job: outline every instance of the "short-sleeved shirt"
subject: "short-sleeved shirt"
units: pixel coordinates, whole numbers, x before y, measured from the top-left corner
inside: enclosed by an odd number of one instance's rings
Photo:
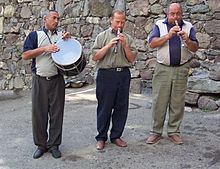
[[[185,50],[183,50],[183,45],[180,37],[176,35],[169,39],[169,41],[163,46],[167,46],[167,49],[160,52],[162,56],[157,56],[160,58],[159,61],[161,63],[171,65],[178,65],[182,64],[187,61],[186,56],[183,55],[187,55]],[[164,19],[160,20],[155,24],[151,33],[148,40],[150,43],[154,37],[160,37],[169,32],[169,30],[174,26],[170,24],[169,23],[167,18]],[[194,29],[190,23],[186,21],[182,20],[181,24],[180,25],[181,29],[186,28],[186,31],[189,27],[189,32],[187,32],[189,36],[189,38],[193,41],[198,42],[196,38],[196,33]],[[163,35],[161,31],[161,30],[166,30],[166,33],[165,31]],[[162,58],[167,56],[168,54],[169,58]],[[162,50],[162,46],[161,48],[158,48],[158,50]],[[167,55],[166,51],[169,52]]]
[[[26,51],[35,49],[39,47],[42,47],[47,45],[56,43],[56,42],[62,38],[62,32],[58,32],[56,31],[52,33],[52,32],[44,28],[43,29],[36,31],[30,32],[26,39],[24,43],[23,50],[23,52],[27,52]],[[33,59],[32,60],[32,72],[35,74],[42,76],[53,76],[59,73],[52,58],[51,53],[47,53],[45,52]]]
[[[107,68],[126,67],[131,67],[131,63],[127,60],[125,52],[120,42],[117,45],[117,52],[115,52],[115,48],[116,46],[108,50],[106,54],[102,59],[97,61],[97,68]],[[112,28],[110,28],[100,33],[96,38],[94,44],[92,48],[92,56],[99,50],[108,44],[116,35]],[[137,53],[136,47],[135,46],[134,41],[131,36],[123,32],[126,38],[126,42],[127,42],[132,52],[136,55]]]

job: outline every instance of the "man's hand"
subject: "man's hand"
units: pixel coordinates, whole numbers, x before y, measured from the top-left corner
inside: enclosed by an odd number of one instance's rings
[[[127,44],[126,41],[126,40],[125,36],[121,33],[119,35],[119,40],[121,43],[123,47]]]
[[[54,53],[59,51],[60,50],[56,44],[52,44],[45,46],[44,49],[45,52]]]
[[[181,40],[185,41],[189,40],[188,34],[186,32],[182,31],[178,32],[178,35],[183,39]]]
[[[110,48],[114,46],[116,44],[117,44],[120,38],[118,37],[113,38],[108,44],[109,49]]]
[[[179,26],[173,26],[170,30],[168,34],[169,34],[169,38],[170,38],[178,34],[178,32],[182,31],[181,30]]]
[[[64,32],[62,38],[62,39],[66,40],[65,39],[71,38],[71,36],[70,32]]]

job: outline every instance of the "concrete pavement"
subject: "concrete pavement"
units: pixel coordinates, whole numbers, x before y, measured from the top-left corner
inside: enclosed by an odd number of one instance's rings
[[[95,149],[96,121],[96,108],[97,104],[95,96],[95,86],[88,86],[78,89],[66,89],[66,96],[65,112],[63,130],[63,141],[60,147],[63,156],[59,159],[55,159],[48,153],[39,159],[32,158],[35,147],[33,143],[31,121],[31,96],[30,91],[23,92],[20,97],[13,99],[1,100],[0,103],[0,159],[0,169],[80,169],[176,169],[220,169],[220,112],[185,112],[184,120],[181,129],[184,140],[184,144],[178,146],[169,141],[166,136],[166,127],[164,130],[164,138],[158,143],[154,145],[149,145],[144,142],[149,133],[151,121],[151,112],[149,108],[151,101],[151,96],[149,93],[144,95],[132,94],[130,96],[129,115],[123,137],[128,143],[128,147],[124,148],[117,147],[108,141],[105,149],[99,152]]]

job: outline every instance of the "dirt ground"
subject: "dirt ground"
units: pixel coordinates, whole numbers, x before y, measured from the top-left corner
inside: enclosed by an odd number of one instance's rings
[[[40,159],[33,159],[32,156],[36,148],[33,143],[31,121],[31,95],[30,91],[22,92],[21,96],[13,99],[1,99],[0,104],[0,169],[94,169],[185,169],[220,169],[220,112],[214,112],[186,111],[181,130],[184,141],[184,145],[175,145],[166,138],[166,128],[164,128],[164,138],[158,143],[154,145],[148,145],[145,142],[150,130],[151,120],[151,112],[149,108],[151,101],[151,94],[145,94],[140,95],[136,94],[130,94],[130,100],[129,113],[125,129],[122,137],[127,141],[128,147],[124,148],[120,148],[112,144],[108,141],[106,147],[102,152],[95,149],[96,121],[96,108],[97,104],[95,96],[95,86],[87,86],[79,89],[66,89],[66,96],[65,112],[63,130],[63,140],[60,149],[62,153],[62,158],[58,159],[54,159],[49,153],[45,153]]]

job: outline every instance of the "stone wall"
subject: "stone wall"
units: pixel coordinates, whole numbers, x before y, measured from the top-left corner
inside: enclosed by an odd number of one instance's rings
[[[126,2],[126,10],[127,18],[125,31],[134,37],[138,50],[138,55],[132,71],[132,78],[131,88],[132,92],[141,93],[145,87],[151,87],[151,81],[155,63],[156,51],[149,48],[147,44],[147,38],[156,20],[165,17],[165,11],[168,3],[173,2],[179,2],[183,5],[184,19],[192,22],[197,31],[197,36],[200,43],[200,48],[193,58],[195,58],[192,62],[192,68],[190,72],[189,84],[186,102],[191,104],[200,106],[201,108],[216,109],[219,107],[220,79],[220,70],[219,66],[220,54],[220,21],[220,6],[218,0],[132,0],[99,0],[0,0],[0,90],[8,90],[27,89],[31,88],[31,71],[30,67],[31,61],[25,61],[21,59],[21,54],[23,42],[25,38],[30,31],[38,29],[42,26],[42,13],[47,9],[51,9],[56,8],[59,12],[61,16],[60,28],[69,31],[74,37],[80,41],[83,47],[83,52],[88,60],[88,64],[85,70],[78,77],[72,77],[72,79],[78,78],[90,84],[94,82],[93,78],[94,74],[94,63],[89,59],[91,45],[92,45],[97,34],[109,26],[108,17],[112,10],[118,5],[118,7]]]

